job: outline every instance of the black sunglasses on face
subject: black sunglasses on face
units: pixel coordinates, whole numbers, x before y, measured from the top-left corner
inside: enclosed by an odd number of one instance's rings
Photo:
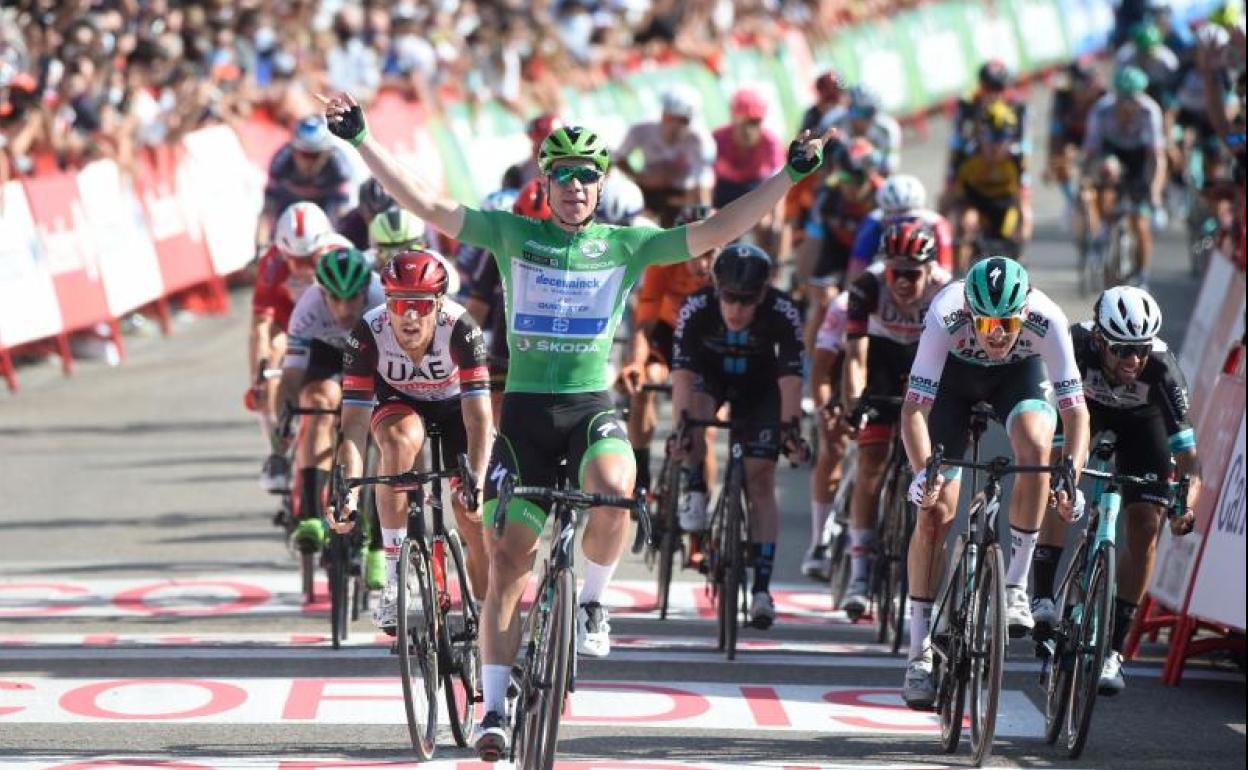
[[[1152,353],[1152,347],[1151,343],[1117,343],[1107,342],[1106,345],[1108,350],[1117,358],[1122,359],[1132,356],[1140,359],[1146,358]]]

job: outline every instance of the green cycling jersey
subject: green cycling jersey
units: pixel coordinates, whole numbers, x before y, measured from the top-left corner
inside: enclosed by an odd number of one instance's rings
[[[490,251],[496,259],[504,292],[510,362],[505,388],[507,392],[546,393],[579,393],[607,390],[607,364],[614,335],[628,295],[647,265],[681,262],[689,259],[685,226],[667,230],[645,227],[622,227],[594,224],[572,234],[551,223],[500,211],[488,212],[467,209],[458,240]]]

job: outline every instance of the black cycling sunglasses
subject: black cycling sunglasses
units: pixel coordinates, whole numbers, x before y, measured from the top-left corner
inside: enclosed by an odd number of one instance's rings
[[[1151,343],[1119,343],[1107,342],[1106,345],[1108,350],[1117,358],[1122,359],[1132,356],[1140,359],[1147,358],[1151,353],[1153,348]]]

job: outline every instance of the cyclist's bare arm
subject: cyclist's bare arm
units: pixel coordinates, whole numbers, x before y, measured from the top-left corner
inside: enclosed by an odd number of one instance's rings
[[[306,371],[298,367],[283,367],[276,395],[275,403],[270,405],[270,415],[275,420],[279,419],[282,411],[288,403],[296,405],[301,384]]]
[[[1189,486],[1186,504],[1189,509],[1194,509],[1197,505],[1201,496],[1202,484],[1201,476],[1202,470],[1196,449],[1192,448],[1174,455],[1176,470],[1176,476],[1180,478],[1186,475],[1189,479]]]
[[[702,254],[713,249],[724,246],[748,232],[777,206],[794,184],[784,168],[753,190],[747,193],[706,219],[687,227],[687,243],[690,254]],[[808,157],[819,150],[838,133],[834,128],[830,128],[820,136],[807,131],[797,139],[804,143]]]
[[[343,440],[340,446],[336,462],[343,466],[345,476],[349,478],[362,476],[364,469],[364,454],[371,420],[372,406],[367,406],[344,403],[341,412],[341,427]]]
[[[845,357],[843,367],[843,384],[842,388],[844,405],[851,406],[859,399],[866,385],[869,338],[864,336],[847,339],[845,346]]]
[[[1151,152],[1153,159],[1153,174],[1150,184],[1150,193],[1152,201],[1156,202],[1161,201],[1167,178],[1168,160],[1164,147],[1154,148]]]
[[[273,325],[273,320],[263,315],[254,316],[250,330],[248,349],[249,383],[254,383],[257,379],[260,362],[271,357],[271,337]]]
[[[1062,422],[1065,446],[1073,459],[1076,483],[1086,463],[1089,453],[1090,427],[1090,416],[1085,404],[1081,402],[1073,406],[1060,410],[1060,418]]]
[[[692,399],[695,388],[696,374],[688,370],[680,369],[672,372],[672,411],[674,422],[678,422],[682,413],[686,411],[692,411]]]
[[[812,393],[818,406],[827,406],[832,397],[832,390],[831,383],[833,371],[837,364],[838,352],[816,347],[811,357],[811,373]]]
[[[462,416],[467,434],[468,464],[477,480],[477,499],[480,500],[486,472],[486,467],[492,447],[494,427],[492,417],[491,402],[487,391],[483,391],[479,394],[460,398]]]

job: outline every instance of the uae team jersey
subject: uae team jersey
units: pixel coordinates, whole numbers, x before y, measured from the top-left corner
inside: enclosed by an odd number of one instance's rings
[[[283,363],[283,368],[308,369],[312,344],[317,341],[340,351],[345,350],[351,329],[340,326],[331,312],[325,298],[323,288],[319,287],[305,292],[296,304],[292,313],[288,330],[288,348]],[[384,304],[385,300],[379,276],[372,273],[364,308],[372,308]]]
[[[344,403],[359,406],[372,405],[376,382],[381,381],[405,397],[417,401],[446,401],[465,395],[489,395],[488,354],[482,332],[463,306],[447,298],[443,300],[433,337],[420,362],[414,361],[398,343],[385,305],[369,310],[352,331],[346,343],[343,372]]]
[[[1028,296],[1026,317],[1015,345],[1002,360],[992,360],[977,341],[971,315],[965,306],[964,281],[959,280],[948,285],[935,297],[928,311],[910,377],[906,400],[929,406],[935,402],[946,360],[950,358],[966,363],[988,367],[1012,364],[1029,358],[1040,357],[1045,365],[1056,395],[1058,409],[1067,409],[1084,403],[1083,386],[1065,314],[1054,301],[1038,289],[1032,288]]]
[[[647,265],[679,262],[689,259],[685,226],[667,230],[645,227],[618,227],[593,223],[580,232],[569,233],[552,224],[504,212],[484,212],[468,209],[457,240],[489,250],[496,259],[504,292],[510,361],[505,391],[550,394],[596,392],[607,390],[607,364],[613,338],[628,295]]]

